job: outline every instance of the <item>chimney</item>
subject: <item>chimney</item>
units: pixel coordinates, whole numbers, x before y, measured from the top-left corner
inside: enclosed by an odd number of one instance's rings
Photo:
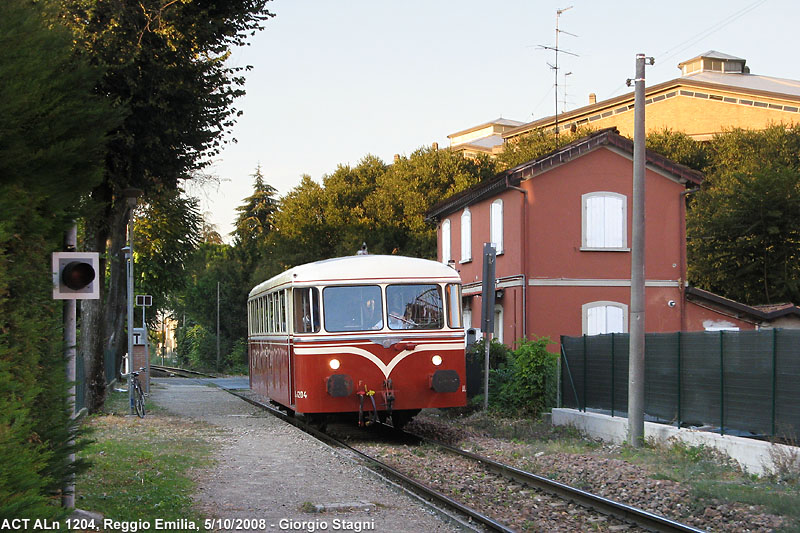
[[[589,104],[591,105],[596,103],[596,94],[594,93],[590,93],[589,96]]]
[[[400,160],[400,156],[399,154],[395,154],[394,157],[394,162],[396,163]]]
[[[438,142],[434,142],[432,145],[432,150],[437,151],[439,149]]]

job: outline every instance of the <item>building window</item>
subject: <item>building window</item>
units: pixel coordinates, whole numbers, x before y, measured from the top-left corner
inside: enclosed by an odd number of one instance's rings
[[[625,195],[611,192],[595,192],[582,195],[582,250],[627,250],[627,199]]]
[[[606,301],[596,301],[582,305],[582,326],[583,334],[588,335],[594,335],[612,333],[628,333],[628,306],[622,303]]]
[[[461,262],[467,262],[472,260],[471,249],[471,214],[469,209],[465,208],[461,216]]]
[[[499,199],[493,202],[491,206],[490,225],[490,236],[491,242],[495,249],[497,254],[503,253],[503,201]]]
[[[450,221],[451,220],[447,219],[442,222],[442,263],[448,264],[451,258],[451,234]]]

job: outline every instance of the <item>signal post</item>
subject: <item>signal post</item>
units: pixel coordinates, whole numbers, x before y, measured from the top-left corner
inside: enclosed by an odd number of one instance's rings
[[[76,315],[78,299],[99,299],[99,283],[96,279],[99,268],[99,252],[76,252],[77,240],[77,225],[73,224],[65,235],[65,252],[54,252],[52,258],[53,299],[65,300],[64,313],[64,336],[66,367],[66,379],[69,385],[68,401],[72,404],[71,418],[73,422],[76,416],[75,404],[76,392]],[[64,488],[62,496],[62,507],[75,508],[74,487],[74,479],[72,475]],[[69,455],[70,464],[75,461],[75,453]],[[70,439],[69,446],[74,445],[74,440]]]

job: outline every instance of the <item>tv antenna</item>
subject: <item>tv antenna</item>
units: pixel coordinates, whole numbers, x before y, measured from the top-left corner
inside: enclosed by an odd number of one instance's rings
[[[555,123],[554,128],[556,139],[556,148],[558,148],[558,136],[559,132],[558,121],[558,73],[559,69],[558,62],[559,51],[560,52],[577,57],[579,55],[559,48],[559,35],[562,33],[575,37],[579,37],[577,35],[570,33],[559,28],[559,22],[561,14],[574,7],[570,6],[565,8],[557,9],[556,14],[555,41],[555,46],[540,45],[541,49],[554,50],[554,64],[547,64],[554,71],[555,103]]]

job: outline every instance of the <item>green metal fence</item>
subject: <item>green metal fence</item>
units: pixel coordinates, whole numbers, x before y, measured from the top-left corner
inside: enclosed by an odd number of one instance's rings
[[[664,334],[647,334],[645,341],[645,415],[647,419],[681,426],[706,427],[723,433],[754,436],[775,436],[794,439],[800,438],[800,330],[771,329],[756,331],[683,332]],[[627,416],[629,334],[609,334],[605,335],[561,338],[561,406],[584,410],[589,409],[608,412],[613,416]]]
[[[86,396],[86,373],[83,359],[79,354],[76,358],[76,384],[75,407],[75,412],[79,411],[86,406],[85,398]],[[104,354],[104,362],[106,386],[110,385],[116,377],[115,364],[116,359],[113,350],[106,350]]]

